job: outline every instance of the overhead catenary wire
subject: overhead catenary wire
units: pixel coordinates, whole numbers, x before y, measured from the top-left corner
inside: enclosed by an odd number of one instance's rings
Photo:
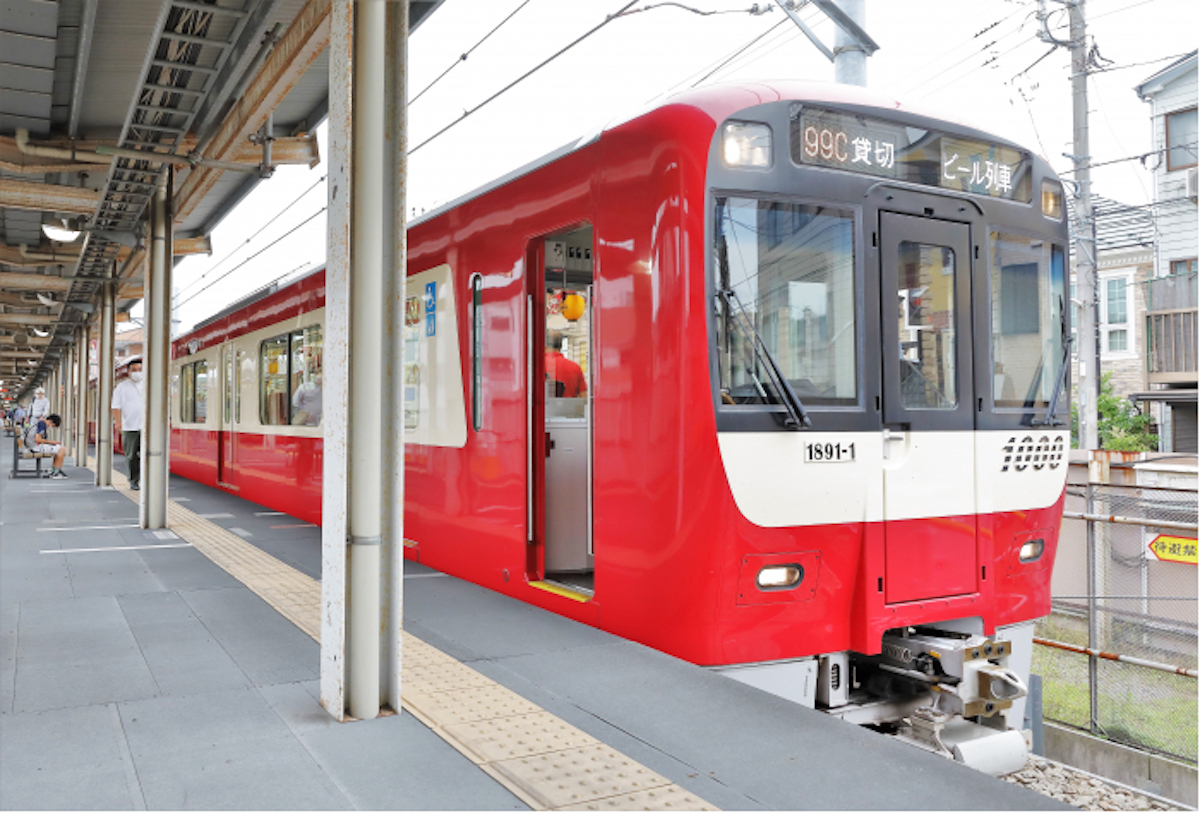
[[[619,18],[631,7],[636,4],[637,0],[631,0],[615,13],[607,16],[604,20],[564,47],[529,70],[469,110],[465,110],[461,116],[455,119],[414,147],[409,150],[408,154],[412,155],[426,145],[442,135],[474,113],[486,106],[540,70],[602,29],[614,20]]]
[[[422,96],[436,85],[455,68],[467,60],[469,56],[527,5],[532,0],[523,0],[519,6],[511,12],[485,35],[465,52],[428,85],[407,102],[410,107]]]
[[[195,280],[186,286],[174,295],[175,300],[181,296],[216,270],[255,239],[301,200],[326,180],[327,175],[322,175],[321,177],[290,202],[273,217],[224,257]]]
[[[291,235],[328,210],[328,205],[322,207],[304,220],[229,270],[187,298],[175,305],[176,308],[180,308],[219,282]]]

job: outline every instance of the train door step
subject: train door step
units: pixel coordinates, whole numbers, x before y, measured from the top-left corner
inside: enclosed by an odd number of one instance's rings
[[[531,587],[583,603],[590,602],[593,598],[593,591],[585,587],[566,584],[547,579],[543,580],[533,581],[528,583]]]
[[[218,480],[216,483],[218,487],[234,492],[240,492],[240,487],[229,483],[223,482]]]

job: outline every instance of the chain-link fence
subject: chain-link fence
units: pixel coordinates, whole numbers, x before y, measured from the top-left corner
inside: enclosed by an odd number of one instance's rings
[[[1069,485],[1064,513],[1094,518],[1064,518],[1052,584],[1052,614],[1038,622],[1037,637],[1045,644],[1035,647],[1033,672],[1043,677],[1044,717],[1129,745],[1197,763],[1197,586],[1196,553],[1197,490],[1109,485]],[[1049,642],[1093,650],[1093,654],[1070,651]]]

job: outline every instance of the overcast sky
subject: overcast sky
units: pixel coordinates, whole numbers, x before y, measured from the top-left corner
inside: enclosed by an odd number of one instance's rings
[[[438,132],[534,66],[597,25],[625,4],[617,0],[446,0],[414,35],[410,47],[410,209],[428,210],[656,100],[694,85],[733,80],[786,79],[832,81],[832,66],[777,7],[760,16],[745,13],[752,3],[733,0],[682,0],[700,11],[731,12],[701,16],[669,4],[618,18],[513,89],[434,138]],[[1052,48],[1038,38],[1035,0],[867,0],[866,29],[881,47],[868,61],[868,86],[992,131],[1043,155],[1062,174],[1071,168],[1072,125],[1068,51]],[[1151,174],[1134,157],[1151,151],[1149,105],[1138,99],[1133,87],[1196,45],[1200,6],[1195,0],[1087,0],[1088,33],[1111,68],[1089,81],[1093,163],[1115,162],[1093,170],[1094,192],[1132,205],[1151,201]],[[214,255],[186,259],[176,268],[176,318],[182,330],[277,277],[324,261],[325,164],[313,169],[283,166],[213,233]],[[810,5],[800,13],[826,44],[833,45],[833,25]],[[1046,0],[1053,34],[1065,40],[1067,16],[1059,0]],[[477,48],[470,50],[515,9],[513,16]],[[455,62],[456,66],[422,96],[416,97]],[[317,132],[325,150],[324,125]],[[632,9],[655,5],[647,0]]]

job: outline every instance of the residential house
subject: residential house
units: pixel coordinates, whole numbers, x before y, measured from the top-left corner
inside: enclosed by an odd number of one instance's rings
[[[1146,342],[1144,319],[1147,309],[1147,286],[1154,274],[1154,256],[1155,234],[1153,214],[1148,208],[1123,204],[1097,195],[1092,195],[1093,216],[1096,224],[1097,284],[1099,303],[1099,356],[1101,374],[1110,374],[1115,394],[1127,397],[1147,389],[1145,354]],[[1072,250],[1071,299],[1077,299],[1074,265],[1076,255]],[[1080,340],[1073,327],[1074,349],[1077,359]],[[1074,395],[1078,403],[1078,387]]]
[[[1155,272],[1147,287],[1147,310],[1145,321],[1148,390],[1137,394],[1134,399],[1152,404],[1157,414],[1163,451],[1197,452],[1197,259],[1198,255],[1197,220],[1198,127],[1197,122],[1197,51],[1192,52],[1147,78],[1135,88],[1140,98],[1150,104],[1154,152],[1147,162],[1154,172],[1154,211],[1157,234]]]

